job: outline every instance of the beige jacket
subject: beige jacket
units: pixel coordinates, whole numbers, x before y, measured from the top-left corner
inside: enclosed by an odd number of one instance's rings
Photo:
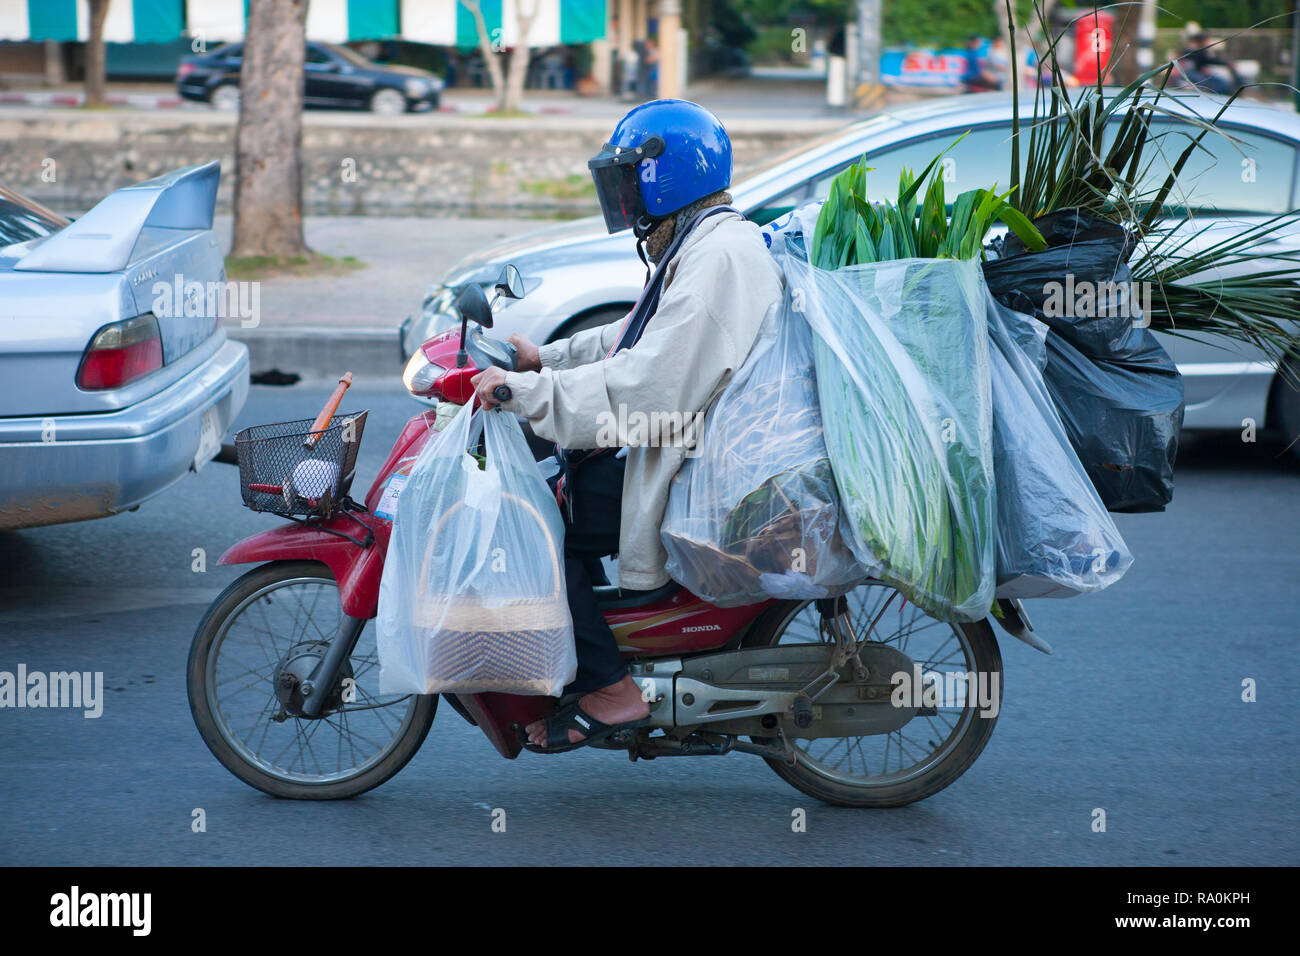
[[[766,313],[782,299],[782,274],[765,246],[758,227],[736,215],[721,214],[702,221],[669,263],[658,308],[636,346],[605,358],[619,337],[623,319],[540,347],[541,372],[507,372],[506,381],[514,395],[504,408],[528,418],[537,434],[566,448],[628,447],[621,511],[619,585],[626,590],[650,590],[669,582],[659,530],[666,507],[670,481],[682,465],[703,414],[748,355]]]

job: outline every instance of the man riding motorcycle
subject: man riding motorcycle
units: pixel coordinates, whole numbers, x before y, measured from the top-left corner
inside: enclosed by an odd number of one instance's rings
[[[747,357],[764,317],[782,296],[782,277],[756,226],[730,207],[731,142],[716,116],[695,103],[668,99],[638,105],[619,122],[608,144],[588,163],[609,232],[632,229],[642,259],[656,266],[634,310],[624,319],[539,347],[520,335],[510,336],[518,351],[518,372],[489,368],[473,379],[482,407],[496,407],[493,389],[505,383],[512,394],[501,407],[528,419],[535,434],[558,443],[562,466],[557,491],[566,525],[565,570],[578,659],[578,674],[552,715],[526,727],[530,749],[556,753],[599,741],[648,717],[648,705],[620,657],[615,637],[598,609],[592,581],[604,581],[599,557],[617,554],[619,587],[633,591],[653,590],[669,582],[659,532],[672,479],[684,461],[697,430],[689,425],[665,434],[629,434],[628,422],[696,423]]]

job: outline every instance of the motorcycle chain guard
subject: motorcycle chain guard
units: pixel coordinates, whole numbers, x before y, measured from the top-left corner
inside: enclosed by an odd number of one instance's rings
[[[717,734],[773,738],[781,727],[787,736],[805,739],[883,734],[899,729],[917,715],[917,707],[894,707],[891,702],[894,673],[912,674],[913,660],[891,646],[866,642],[860,646],[858,657],[865,669],[865,680],[856,680],[852,663],[840,669],[838,680],[817,695],[808,727],[796,727],[790,718],[804,689],[826,673],[833,646],[825,644],[755,648],[693,657],[685,661],[634,662],[629,669],[651,704],[651,726],[688,732],[702,726]]]

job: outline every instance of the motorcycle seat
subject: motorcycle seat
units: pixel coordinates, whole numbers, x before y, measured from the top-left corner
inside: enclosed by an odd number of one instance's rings
[[[596,586],[594,589],[598,605],[601,610],[624,610],[653,605],[669,598],[681,590],[681,585],[671,581],[661,587],[647,591],[622,590],[616,585]]]

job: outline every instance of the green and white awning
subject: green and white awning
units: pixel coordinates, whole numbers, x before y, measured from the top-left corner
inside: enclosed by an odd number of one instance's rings
[[[339,43],[354,40],[383,39],[400,35],[397,0],[310,0],[306,30],[309,39]],[[248,0],[185,0],[187,28],[190,35],[214,42],[239,40],[244,37]]]
[[[528,39],[531,46],[551,46],[559,44],[583,44],[605,37],[606,0],[479,0],[489,38],[509,48],[519,41],[518,13],[521,7],[525,12],[535,11]],[[477,46],[479,41],[473,15],[465,5],[457,0],[401,0],[402,35],[405,39],[437,45]]]
[[[0,40],[35,41],[43,40],[70,41],[86,41],[89,36],[89,4],[83,0],[0,0]],[[124,43],[172,42],[184,33],[184,0],[113,0],[109,5],[104,28],[106,41]]]
[[[440,45],[477,46],[478,38],[473,15],[460,0],[311,0],[308,10],[307,37],[332,42],[395,38]],[[249,0],[110,0],[105,25],[105,40],[120,43],[170,42],[182,36],[202,37],[205,41],[220,42],[243,39]],[[605,37],[606,0],[479,0],[490,38],[509,48],[519,41],[518,10],[536,10],[529,38],[531,45],[581,44]],[[32,40],[85,41],[89,34],[89,4],[84,0],[0,0],[0,40]]]

